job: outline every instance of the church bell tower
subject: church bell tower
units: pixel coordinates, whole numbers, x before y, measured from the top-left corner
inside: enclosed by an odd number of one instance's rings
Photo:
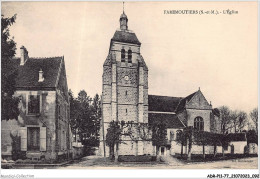
[[[111,40],[108,55],[103,65],[102,98],[102,120],[100,138],[100,154],[103,155],[109,156],[109,148],[105,144],[105,140],[108,126],[110,121],[132,121],[135,123],[148,123],[148,69],[140,52],[141,45],[135,33],[128,29],[128,18],[124,11],[123,12],[120,17],[120,29],[116,30]],[[132,141],[126,138],[124,144],[120,144],[119,149],[119,155],[141,155],[145,154],[145,141]]]

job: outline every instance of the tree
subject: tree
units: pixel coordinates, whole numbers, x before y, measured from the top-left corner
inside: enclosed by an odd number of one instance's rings
[[[258,108],[253,109],[250,113],[250,117],[252,120],[254,124],[256,131],[257,135],[258,133]]]
[[[218,108],[220,112],[220,117],[221,129],[221,133],[223,134],[227,133],[230,128],[232,128],[231,121],[232,123],[230,116],[230,109],[226,106],[222,106]]]
[[[88,96],[85,90],[81,90],[78,94],[78,98],[74,98],[71,90],[69,90],[70,104],[70,124],[74,135],[79,135],[80,139],[84,145],[91,146],[98,146],[99,144],[99,131],[100,127],[101,111],[101,103],[100,98],[98,94],[95,95],[92,103],[92,97]]]
[[[238,122],[237,123],[237,127],[236,127],[238,131],[238,132],[242,132],[247,123],[247,116],[246,112],[242,111],[239,111],[238,114],[238,119],[237,117]]]
[[[180,130],[178,130],[177,133],[176,138],[176,142],[179,144],[181,144],[181,159],[183,156],[183,146],[186,146],[186,140],[184,132]]]
[[[93,133],[96,140],[99,140],[99,132],[100,128],[101,116],[101,102],[100,98],[98,94],[96,94],[93,99],[92,108],[93,121],[94,125]]]
[[[237,132],[238,120],[238,112],[236,111],[230,111],[230,115],[229,116],[232,128],[233,128],[235,133]]]
[[[198,145],[202,145],[203,149],[203,157],[205,160],[205,145],[206,145],[210,144],[211,138],[210,132],[200,131],[194,131],[194,137],[193,142]]]
[[[117,121],[112,121],[109,123],[109,127],[107,129],[106,140],[106,144],[109,148],[109,158],[112,160],[118,161],[118,154],[119,144],[122,142],[121,137],[123,135],[124,135],[123,131],[125,127],[127,127],[126,123],[123,121],[121,121],[121,123]],[[114,149],[116,145],[116,156],[114,150]]]
[[[258,137],[255,130],[250,130],[246,133],[247,143],[247,144],[254,143],[258,144]]]
[[[184,128],[183,133],[184,131],[185,138],[187,142],[186,142],[188,146],[188,155],[187,160],[190,161],[191,161],[191,152],[193,140],[193,136],[194,128],[191,126]]]
[[[17,119],[19,114],[19,111],[18,106],[19,100],[18,98],[13,96],[16,89],[15,88],[15,80],[17,76],[18,73],[13,60],[11,59],[14,57],[16,48],[16,44],[13,38],[10,38],[9,28],[14,22],[15,24],[16,15],[15,15],[10,18],[5,18],[2,14],[1,19],[1,97],[2,95],[1,104],[1,120]]]
[[[155,121],[157,122],[153,122],[151,127],[152,131],[152,142],[155,147],[156,145],[156,152],[157,160],[159,159],[158,157],[159,151],[159,147],[166,144],[167,142],[167,133],[166,124],[160,121]]]

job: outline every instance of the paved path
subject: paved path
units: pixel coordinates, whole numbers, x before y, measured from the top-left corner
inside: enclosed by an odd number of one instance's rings
[[[81,169],[88,168],[93,169],[100,168],[104,169],[117,168],[124,168],[131,169],[129,168],[138,169],[152,169],[150,168],[159,169],[257,169],[258,167],[258,161],[257,157],[252,158],[248,158],[229,160],[209,162],[201,163],[203,162],[195,163],[185,163],[175,158],[170,157],[164,157],[161,159],[165,162],[156,163],[158,162],[144,163],[135,163],[131,162],[125,163],[117,162],[119,163],[110,162],[109,160],[105,160],[103,157],[95,156],[87,156],[75,162],[64,167],[61,167],[61,169]]]

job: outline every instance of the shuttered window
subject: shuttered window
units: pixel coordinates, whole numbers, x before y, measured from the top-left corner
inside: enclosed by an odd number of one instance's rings
[[[20,127],[19,132],[21,139],[21,151],[27,151],[27,127]]]
[[[41,127],[40,130],[40,151],[46,151],[46,141],[47,143],[46,138],[46,127]]]

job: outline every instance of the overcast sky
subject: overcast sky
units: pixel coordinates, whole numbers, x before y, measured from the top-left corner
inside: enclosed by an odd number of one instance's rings
[[[125,12],[129,19],[128,27],[135,32],[142,45],[141,52],[149,69],[149,94],[164,95],[180,97],[184,97],[196,91],[200,87],[207,100],[212,102],[213,108],[222,105],[226,105],[233,109],[241,109],[247,112],[257,106],[257,69],[258,65],[257,56],[257,2],[146,2],[125,2]],[[122,12],[122,2],[2,2],[2,14],[9,17],[16,13],[17,17],[16,23],[11,27],[10,32],[17,43],[17,56],[19,56],[21,44],[25,46],[29,52],[29,57],[40,57],[65,56],[68,85],[75,95],[84,88],[90,96],[102,92],[102,66],[108,54],[110,40],[115,32],[119,27],[119,18]],[[184,14],[182,15],[164,14],[164,10],[216,10],[221,11],[229,9],[238,11],[238,14],[228,15],[199,15],[195,14],[191,15]]]

